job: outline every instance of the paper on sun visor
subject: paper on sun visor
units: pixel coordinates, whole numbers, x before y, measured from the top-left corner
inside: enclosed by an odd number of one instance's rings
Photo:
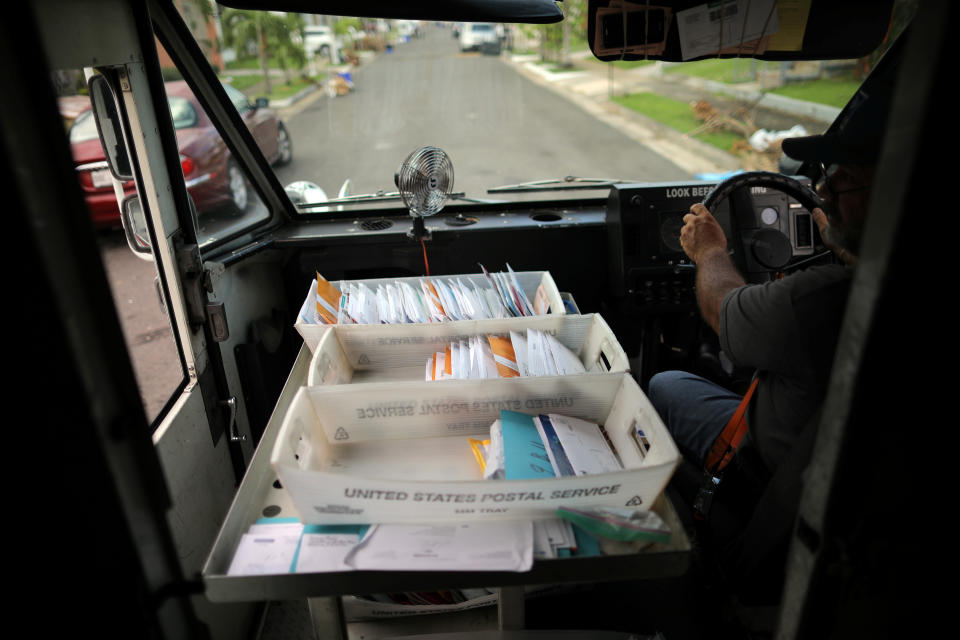
[[[779,31],[778,13],[775,0],[731,0],[721,3],[705,3],[676,13],[682,60],[718,53],[739,53],[743,55],[751,55],[764,52],[769,37]]]
[[[316,313],[318,322],[329,324],[336,324],[340,299],[340,291],[318,273],[316,274],[317,280]]]

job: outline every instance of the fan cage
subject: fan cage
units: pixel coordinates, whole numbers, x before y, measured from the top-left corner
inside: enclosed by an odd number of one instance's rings
[[[398,170],[396,183],[402,199],[412,215],[421,216],[429,216],[438,213],[444,206],[449,195],[453,189],[454,175],[453,167],[448,155],[441,149],[434,147],[424,147],[411,153]]]

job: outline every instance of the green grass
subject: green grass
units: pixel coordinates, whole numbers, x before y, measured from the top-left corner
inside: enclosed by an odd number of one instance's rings
[[[792,84],[769,90],[770,93],[821,104],[828,105],[840,108],[844,107],[859,87],[861,82],[851,77],[829,78]]]
[[[321,82],[327,77],[324,73],[308,79],[299,76],[294,78],[288,85],[282,77],[271,77],[271,93],[267,97],[272,100],[277,100],[287,98],[312,85]],[[262,75],[251,75],[233,76],[230,84],[252,98],[265,96],[265,90],[264,79]]]
[[[225,70],[234,70],[238,69],[245,70],[258,70],[262,68],[260,59],[257,57],[254,58],[240,59],[225,63]],[[280,65],[276,58],[268,58],[268,66],[271,68],[280,68]]]
[[[271,87],[272,91],[267,97],[272,100],[277,100],[286,98],[296,94],[306,88],[322,81],[322,78],[314,78],[307,80],[300,78],[296,78],[289,85],[281,80],[273,83]]]
[[[229,84],[235,88],[243,92],[263,82],[263,76],[259,74],[257,75],[247,75],[225,76],[230,78]]]
[[[627,96],[614,98],[616,102],[663,124],[683,133],[688,133],[701,126],[702,122],[696,119],[689,104],[683,101],[650,93],[635,93]],[[742,138],[733,132],[719,131],[721,132],[702,133],[695,135],[695,138],[725,151],[730,151],[734,143]]]
[[[840,76],[794,83],[767,90],[767,92],[792,98],[842,108],[854,94],[860,85],[860,81],[851,73]],[[747,59],[711,59],[665,66],[665,73],[684,74],[730,84],[749,81],[753,65],[763,65]]]
[[[697,61],[665,66],[664,73],[678,73],[731,84],[750,80],[750,70],[753,63],[748,59],[708,59]]]

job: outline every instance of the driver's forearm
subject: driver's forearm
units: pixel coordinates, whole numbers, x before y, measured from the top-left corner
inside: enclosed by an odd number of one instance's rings
[[[745,284],[745,281],[734,265],[726,250],[718,248],[708,252],[699,258],[696,277],[697,299],[702,317],[715,332],[719,333],[719,326],[720,310],[723,299],[728,292]]]

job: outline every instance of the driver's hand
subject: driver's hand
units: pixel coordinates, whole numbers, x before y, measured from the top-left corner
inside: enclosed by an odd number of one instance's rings
[[[680,241],[682,248],[690,259],[697,263],[712,250],[718,249],[726,253],[727,243],[725,234],[721,226],[708,209],[698,202],[691,207],[690,212],[683,217],[684,225],[681,230]]]

